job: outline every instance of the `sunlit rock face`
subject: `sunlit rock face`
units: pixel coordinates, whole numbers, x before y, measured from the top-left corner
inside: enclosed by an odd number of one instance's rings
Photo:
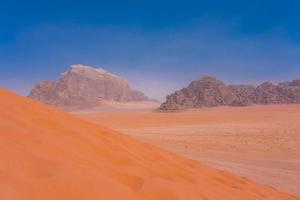
[[[168,111],[192,108],[221,106],[246,106],[254,104],[285,104],[300,103],[300,80],[296,80],[289,82],[280,83],[276,85],[270,82],[265,82],[257,86],[245,85],[230,85],[228,86],[223,82],[214,77],[206,76],[198,80],[191,82],[189,86],[167,96],[166,101],[160,106],[160,110],[164,110]]]
[[[149,99],[141,92],[133,90],[126,79],[115,75],[101,68],[95,68],[83,65],[72,65],[69,70],[63,73],[58,81],[39,81],[29,94],[29,97],[40,101],[49,105],[69,110],[90,107],[97,106],[102,99],[122,102],[135,101],[141,101]]]

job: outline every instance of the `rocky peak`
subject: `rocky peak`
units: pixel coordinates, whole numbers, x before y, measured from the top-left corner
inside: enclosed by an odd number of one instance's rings
[[[161,105],[161,109],[166,110],[173,110],[189,108],[206,107],[211,107],[219,105],[226,105],[232,103],[234,97],[230,88],[226,86],[223,82],[219,80],[214,77],[208,76],[204,76],[203,78],[191,82],[188,87],[182,89],[168,96],[166,102]]]
[[[100,99],[105,99],[109,100],[126,102],[129,101],[140,101],[148,99],[143,93],[132,89],[127,80],[111,73],[101,68],[95,68],[84,65],[79,64],[70,66],[69,70],[63,73],[58,81],[41,81],[33,88],[29,95],[30,98],[36,99],[44,103],[57,107],[63,108],[68,110],[86,107],[90,107],[98,105]]]
[[[122,78],[109,72],[100,67],[101,68],[95,68],[90,66],[79,64],[75,64],[77,65],[71,65],[67,72],[62,73],[62,77],[66,76],[70,74],[76,74],[87,77],[88,78],[95,79],[104,77],[109,78],[109,77],[114,78],[120,78],[120,79]]]

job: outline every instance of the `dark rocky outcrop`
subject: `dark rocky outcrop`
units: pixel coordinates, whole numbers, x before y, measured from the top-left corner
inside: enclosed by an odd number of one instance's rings
[[[223,105],[230,106],[247,106],[253,104],[283,104],[300,103],[300,80],[297,80],[289,82],[280,83],[276,85],[270,82],[266,82],[259,85],[257,87],[249,85],[226,85],[221,81],[213,77],[206,76],[201,79],[194,81],[187,87],[175,92],[167,97],[165,102],[161,105],[159,109],[168,111],[192,108],[221,106]]]
[[[287,84],[285,83],[281,83],[277,85],[275,85],[269,82],[266,82],[256,87],[255,92],[254,91],[255,97],[254,102],[257,104],[296,104],[300,103],[300,84],[298,87],[297,82],[293,81]]]
[[[168,96],[166,103],[163,103],[160,108],[164,110],[174,110],[184,108],[209,107],[220,105],[226,105],[232,103],[233,99],[233,95],[230,89],[223,82],[218,80],[213,77],[206,76],[199,80],[193,81],[188,87],[176,92],[173,94]]]
[[[68,71],[62,74],[61,78],[57,82],[53,81],[39,81],[29,94],[29,97],[40,101],[49,105],[61,108],[68,110],[91,107],[98,105],[101,99],[124,102],[133,101],[138,101],[149,100],[142,92],[134,90],[131,88],[127,80],[118,76],[112,74],[100,68],[96,69],[88,66],[80,65],[72,65]]]
[[[247,106],[253,104],[254,95],[255,87],[250,85],[230,85],[229,87],[232,92],[234,96],[234,100],[233,101],[230,105],[235,106]]]

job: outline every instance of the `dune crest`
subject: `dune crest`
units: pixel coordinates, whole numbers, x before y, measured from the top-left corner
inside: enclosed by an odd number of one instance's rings
[[[56,109],[51,108],[36,101],[16,95],[0,88],[0,145],[1,149],[0,170],[0,199],[5,200],[50,200],[114,199],[147,199],[152,200],[185,199],[229,199],[258,200],[262,199],[283,200],[292,200],[297,198],[278,191],[270,187],[258,184],[250,180],[219,171],[196,162],[161,150],[150,145],[135,141],[129,137],[111,130],[86,121]]]

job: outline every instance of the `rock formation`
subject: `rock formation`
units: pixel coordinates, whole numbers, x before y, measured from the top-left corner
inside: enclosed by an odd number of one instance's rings
[[[101,99],[124,102],[133,101],[141,101],[149,99],[141,92],[134,90],[131,88],[127,80],[106,71],[101,68],[97,69],[92,67],[81,65],[72,65],[68,71],[63,73],[58,81],[39,81],[29,94],[29,97],[35,99],[52,106],[69,110],[97,106]]]
[[[231,105],[234,106],[245,106],[253,104],[253,93],[255,89],[255,87],[250,85],[230,85],[229,87],[232,92],[233,96],[234,95],[233,99],[234,98],[233,102],[231,102]]]
[[[300,103],[300,80],[296,80],[289,82],[280,83],[277,85],[267,82],[261,84],[256,87],[249,85],[226,85],[221,81],[209,76],[206,76],[201,79],[194,81],[187,87],[175,92],[167,97],[165,102],[160,106],[160,110],[165,110],[170,111],[190,108],[211,107],[224,105],[231,106],[245,106],[253,104],[285,104]]]

